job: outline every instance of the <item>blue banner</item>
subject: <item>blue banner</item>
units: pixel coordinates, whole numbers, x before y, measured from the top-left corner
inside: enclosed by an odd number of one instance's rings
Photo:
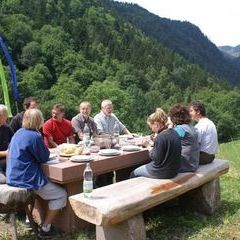
[[[17,102],[19,99],[19,94],[17,86],[17,80],[16,73],[15,71],[13,62],[11,57],[8,51],[7,47],[4,42],[2,37],[0,35],[0,46],[1,46],[3,50],[7,60],[10,67],[10,72],[12,80],[13,91],[14,95],[14,100]]]

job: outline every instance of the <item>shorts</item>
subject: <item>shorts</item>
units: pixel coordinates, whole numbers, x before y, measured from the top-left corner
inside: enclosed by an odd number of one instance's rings
[[[48,203],[48,205],[50,210],[55,210],[60,209],[66,206],[67,200],[67,194],[65,190],[65,189],[58,185],[49,181],[46,185],[41,188],[37,190],[34,190],[35,194],[36,194],[42,198],[42,199],[50,201]]]

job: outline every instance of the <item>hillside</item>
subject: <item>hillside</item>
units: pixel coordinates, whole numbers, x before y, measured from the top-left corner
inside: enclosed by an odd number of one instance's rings
[[[216,122],[218,128],[220,141],[224,141],[240,135],[237,130],[239,126],[240,112],[235,110],[239,107],[240,98],[239,89],[231,87],[225,82],[196,65],[191,63],[178,54],[152,38],[148,36],[126,21],[120,16],[105,6],[106,2],[95,0],[44,0],[40,1],[30,0],[14,1],[2,0],[0,4],[0,32],[7,43],[17,71],[18,84],[21,95],[21,100],[17,105],[21,108],[23,98],[32,95],[40,99],[42,110],[46,119],[50,116],[50,111],[53,104],[63,102],[67,109],[66,117],[70,119],[77,114],[79,103],[83,100],[89,100],[92,104],[92,115],[96,114],[99,110],[101,101],[108,98],[113,101],[116,115],[121,119],[132,132],[141,132],[150,133],[146,121],[147,116],[154,111],[156,107],[162,107],[167,111],[172,104],[179,103],[188,103],[195,99],[200,99],[206,103],[209,117]],[[10,96],[12,100],[9,71],[6,60],[0,50],[0,56],[3,62],[9,87]],[[0,85],[0,102],[4,101]],[[13,101],[10,102],[15,110]]]
[[[113,1],[104,1],[108,8],[114,11],[143,32],[148,36],[152,37],[161,43],[183,56],[191,62],[198,64],[209,72],[216,75],[221,78],[227,79],[231,83],[235,85],[240,85],[240,65],[225,57],[225,56],[201,31],[198,27],[188,22],[184,22],[172,20],[166,18],[162,18],[149,12],[145,9],[135,4],[122,3]]]
[[[235,58],[239,58],[240,56],[240,45],[239,45],[235,47],[229,46],[219,46],[220,51],[221,51],[227,55],[229,57]]]

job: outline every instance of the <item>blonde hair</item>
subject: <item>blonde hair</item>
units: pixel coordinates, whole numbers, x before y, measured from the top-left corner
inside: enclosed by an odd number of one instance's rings
[[[167,115],[161,108],[157,108],[155,112],[150,115],[147,120],[148,125],[149,124],[153,124],[154,122],[158,122],[165,126],[167,126],[168,119]]]
[[[7,114],[7,107],[5,105],[1,104],[0,105],[0,115]]]
[[[38,109],[29,109],[27,110],[26,110],[23,116],[23,118],[22,127],[25,128],[33,130],[39,130],[43,124],[44,122],[43,116],[41,111]]]

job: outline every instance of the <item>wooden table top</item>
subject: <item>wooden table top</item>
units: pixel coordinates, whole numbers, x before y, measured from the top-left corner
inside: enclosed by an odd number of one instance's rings
[[[94,159],[91,163],[91,167],[95,176],[98,175],[116,170],[122,169],[133,166],[139,164],[143,164],[148,162],[148,149],[143,149],[139,151],[129,152],[123,152],[119,155],[115,156],[101,156],[96,153],[91,153]],[[64,184],[76,181],[81,181],[83,178],[83,172],[85,168],[85,163],[79,163],[70,161],[69,158],[63,158],[62,162],[55,164],[43,164],[42,167],[45,174],[51,181],[56,182],[60,184]]]

